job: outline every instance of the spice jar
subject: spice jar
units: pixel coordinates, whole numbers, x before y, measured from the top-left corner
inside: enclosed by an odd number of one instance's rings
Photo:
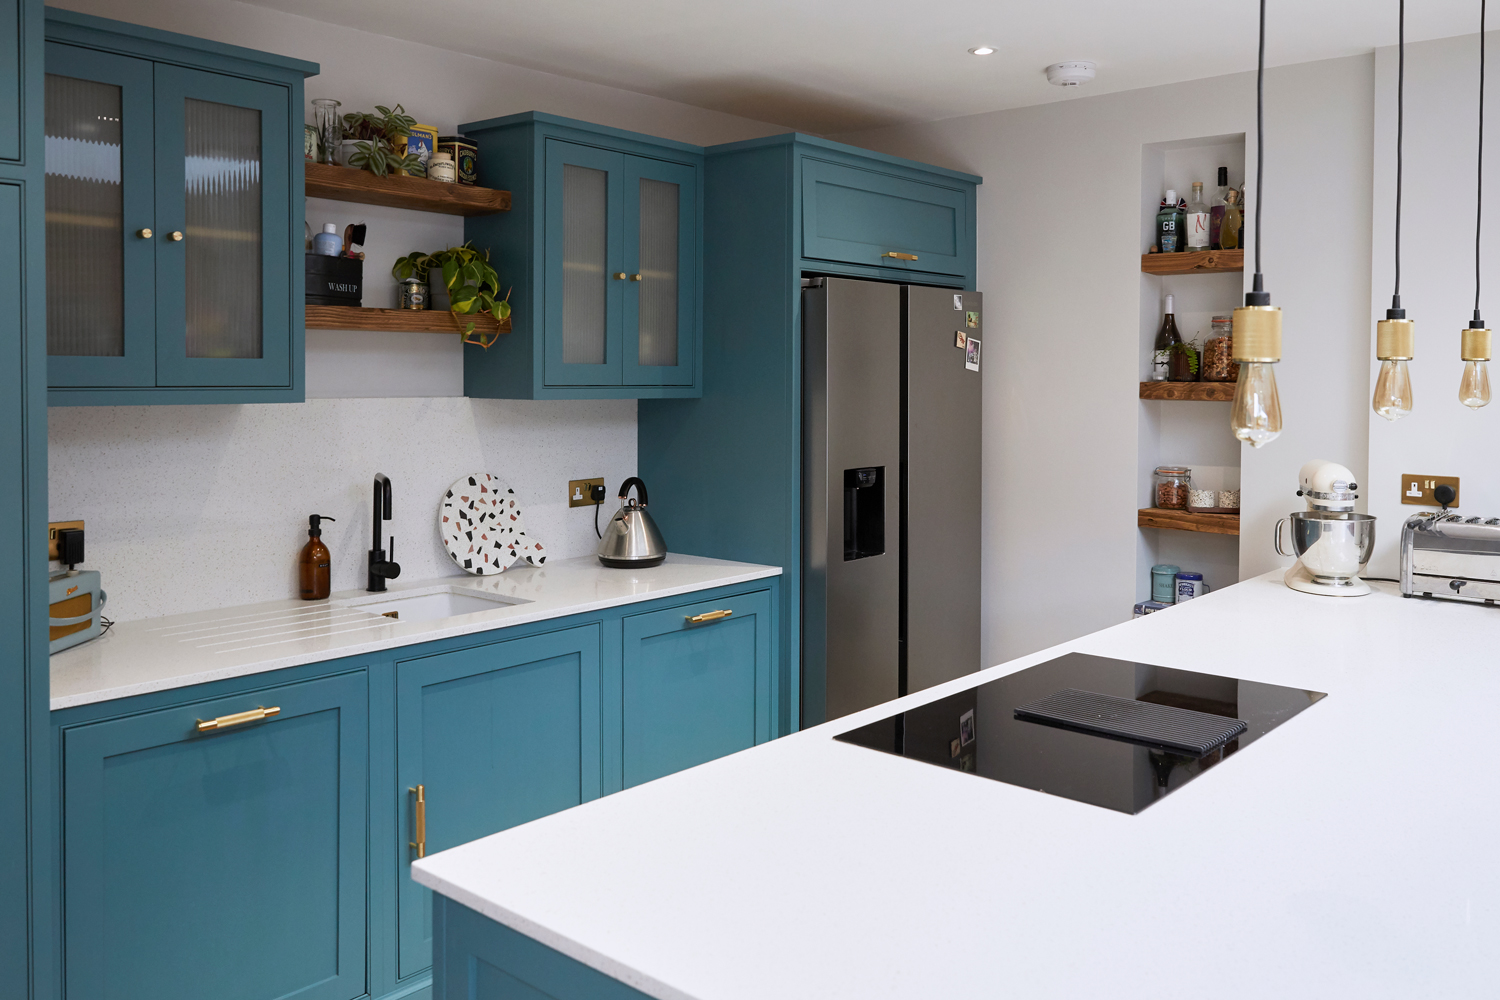
[[[1166,509],[1186,509],[1188,505],[1190,482],[1190,469],[1178,466],[1159,466],[1154,471],[1155,495],[1156,507]]]
[[[1200,365],[1200,378],[1204,381],[1227,382],[1236,380],[1238,375],[1237,365],[1232,361],[1232,317],[1219,315],[1213,317],[1211,338],[1205,343]]]

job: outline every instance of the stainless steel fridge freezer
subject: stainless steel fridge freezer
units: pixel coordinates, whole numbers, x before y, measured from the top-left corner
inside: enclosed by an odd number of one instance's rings
[[[813,279],[803,293],[803,575],[802,630],[803,724],[812,726],[979,669],[981,431],[980,348],[983,312],[981,294],[945,288],[829,277]]]

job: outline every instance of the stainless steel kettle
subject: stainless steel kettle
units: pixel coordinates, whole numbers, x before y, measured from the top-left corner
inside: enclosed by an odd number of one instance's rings
[[[637,477],[631,477],[621,485],[618,496],[622,504],[604,529],[597,553],[600,561],[605,567],[620,568],[650,567],[660,564],[665,558],[667,550],[664,540],[646,508],[648,501],[645,483]],[[637,487],[638,500],[628,497],[631,486]]]

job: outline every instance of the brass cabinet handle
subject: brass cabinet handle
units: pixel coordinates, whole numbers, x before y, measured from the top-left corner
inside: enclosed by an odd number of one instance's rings
[[[150,239],[153,235],[153,231],[149,228],[141,228],[137,234],[140,239]]]
[[[409,847],[416,849],[418,859],[425,858],[426,842],[426,826],[425,785],[419,784],[414,787],[409,787],[409,792],[415,795],[414,812],[414,840],[409,843]]]
[[[726,610],[715,610],[692,616],[685,617],[687,622],[696,624],[725,618],[733,614],[732,610],[724,609]]]
[[[643,275],[638,273],[630,276],[630,280],[633,281],[638,282],[643,280]]]
[[[279,714],[280,707],[258,707],[251,710],[219,717],[211,720],[198,720],[196,728],[201,732],[218,730],[245,723],[264,719]]]
[[[624,272],[615,272],[613,277],[617,280],[624,280],[627,278],[627,274]]]
[[[881,257],[887,257],[905,261],[918,261],[918,255],[892,251],[883,253]]]
[[[179,242],[183,240],[185,235],[180,231],[174,231],[169,234],[168,239],[174,242]]]

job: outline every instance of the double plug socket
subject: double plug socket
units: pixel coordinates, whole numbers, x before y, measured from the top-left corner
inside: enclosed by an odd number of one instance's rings
[[[595,505],[601,504],[605,500],[607,491],[603,477],[568,481],[568,488],[569,504],[570,508],[575,507]]]
[[[1434,495],[1438,487],[1447,486],[1453,490],[1453,496],[1446,506],[1450,508],[1458,508],[1460,501],[1459,489],[1460,481],[1458,477],[1405,474],[1401,477],[1402,503],[1427,507],[1436,507],[1441,505],[1441,500]]]

